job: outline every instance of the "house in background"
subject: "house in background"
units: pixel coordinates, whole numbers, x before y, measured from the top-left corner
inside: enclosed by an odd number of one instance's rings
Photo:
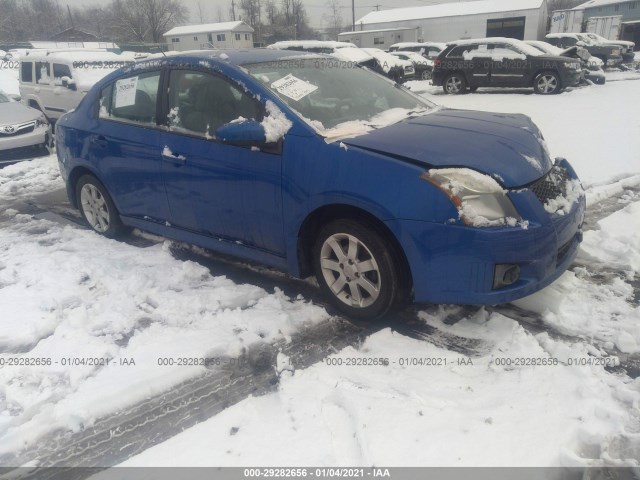
[[[163,34],[163,36],[170,50],[180,51],[221,48],[253,48],[253,35],[254,29],[243,21],[233,21],[231,22],[226,22],[207,24],[182,26],[174,28]]]
[[[463,39],[490,37],[507,37],[528,40],[542,39],[546,33],[547,19],[547,7],[546,0],[479,0],[374,11],[356,21],[356,31],[378,30],[379,31],[393,29],[399,32],[405,28],[416,29],[418,41],[428,41],[445,42]]]

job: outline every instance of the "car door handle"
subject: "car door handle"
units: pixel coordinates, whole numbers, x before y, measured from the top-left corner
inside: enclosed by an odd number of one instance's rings
[[[92,136],[90,142],[92,145],[101,148],[106,148],[107,144],[107,141],[105,137],[101,135],[97,136]]]
[[[170,161],[182,163],[186,162],[187,158],[183,155],[172,152],[167,146],[165,146],[162,152],[162,157],[167,160],[171,160]]]

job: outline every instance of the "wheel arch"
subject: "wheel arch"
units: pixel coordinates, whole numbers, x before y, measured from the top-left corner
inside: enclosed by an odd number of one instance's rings
[[[76,195],[76,186],[79,179],[84,175],[90,175],[96,178],[100,183],[104,184],[95,172],[89,168],[85,166],[76,166],[70,173],[67,182],[67,189],[69,200],[71,204],[74,208],[78,208],[78,205]]]
[[[554,68],[542,68],[542,67],[532,73],[530,84],[531,87],[534,87],[535,85],[536,78],[541,74],[546,72],[550,72],[555,74],[557,76],[559,84],[560,91],[563,87],[562,82],[562,78],[558,70]]]
[[[313,275],[313,262],[311,257],[314,241],[322,227],[333,220],[344,219],[349,219],[361,222],[368,227],[374,229],[391,247],[397,262],[400,275],[401,287],[407,296],[413,285],[413,279],[405,252],[397,238],[384,222],[373,214],[359,207],[347,204],[329,204],[317,208],[308,214],[299,228],[297,239],[297,260],[301,279]]]

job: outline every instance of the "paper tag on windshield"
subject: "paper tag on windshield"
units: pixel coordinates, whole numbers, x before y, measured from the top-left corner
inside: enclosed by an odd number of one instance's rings
[[[138,76],[121,80],[118,80],[115,84],[116,93],[115,100],[115,108],[117,108],[134,105],[135,103]]]
[[[271,87],[275,89],[280,93],[296,101],[297,101],[318,89],[318,87],[294,76],[291,74],[288,75],[272,83]]]

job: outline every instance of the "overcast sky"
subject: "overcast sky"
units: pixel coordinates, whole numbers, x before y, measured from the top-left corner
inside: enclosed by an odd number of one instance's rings
[[[218,21],[218,5],[222,8],[225,20],[229,20],[229,12],[232,0],[182,0],[189,10],[192,22],[200,23],[197,4],[202,6],[204,23],[213,23]],[[407,6],[426,5],[441,3],[447,3],[458,0],[355,0],[355,6],[356,20],[367,13],[376,9],[376,4],[380,10]],[[328,14],[327,0],[303,0],[311,25],[315,28],[321,28],[327,25],[323,16]],[[90,4],[97,5],[107,3],[103,0],[59,0],[60,5],[82,6]],[[340,0],[342,7],[342,15],[345,25],[351,25],[351,0]],[[236,0],[237,5],[240,0]]]

